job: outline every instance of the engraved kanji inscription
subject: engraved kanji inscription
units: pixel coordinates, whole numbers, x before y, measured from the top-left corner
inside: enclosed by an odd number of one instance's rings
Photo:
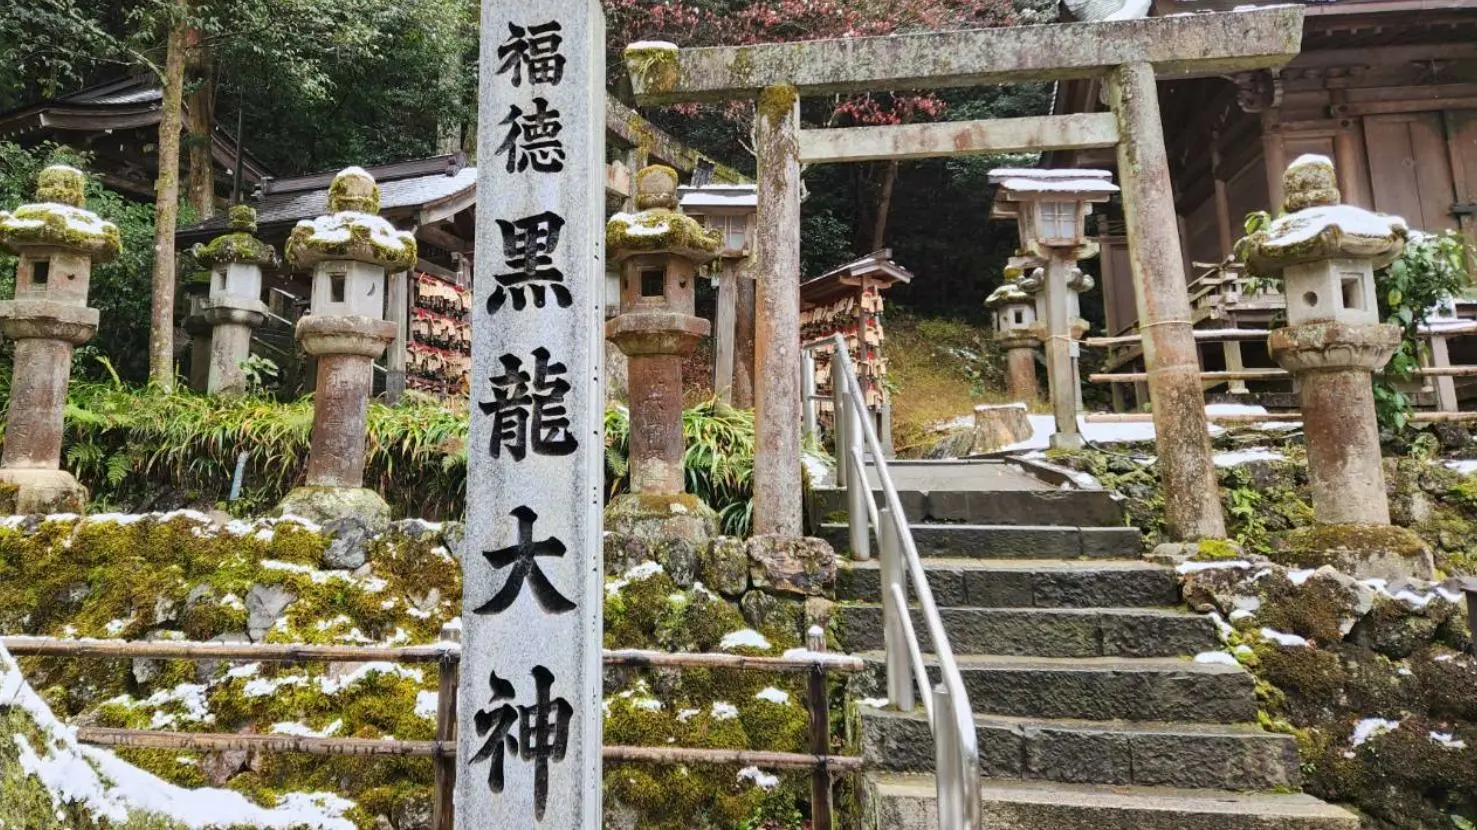
[[[534,542],[534,524],[539,516],[527,506],[520,506],[511,512],[517,520],[517,541],[512,545],[496,550],[483,552],[483,556],[498,571],[510,569],[501,589],[489,601],[473,610],[477,614],[498,614],[510,608],[526,583],[541,608],[550,614],[561,614],[575,609],[576,605],[560,593],[544,573],[537,562],[538,557],[562,558],[566,552],[564,542],[552,537]]]
[[[488,786],[494,794],[502,794],[505,783],[505,762],[509,757],[535,763],[534,794],[535,818],[542,821],[547,803],[549,764],[563,761],[567,751],[573,707],[563,698],[552,698],[552,687],[556,679],[551,671],[540,665],[531,670],[535,688],[534,704],[515,705],[517,695],[513,684],[492,672],[488,680],[492,692],[488,705],[474,715],[474,725],[479,739],[486,740],[469,762],[473,764],[488,762]]]
[[[522,461],[531,447],[535,455],[568,456],[578,448],[578,441],[570,432],[570,421],[565,399],[571,387],[565,379],[566,367],[562,362],[551,362],[548,350],[541,347],[533,350],[534,365],[532,375],[524,368],[524,360],[517,355],[505,354],[499,358],[504,374],[490,378],[493,399],[478,403],[480,411],[493,418],[489,449],[492,456],[498,459],[505,448],[513,460]]]
[[[559,136],[563,129],[560,112],[550,108],[545,98],[537,97],[533,99],[533,112],[525,112],[521,106],[510,105],[508,115],[498,124],[507,128],[506,138],[494,154],[507,156],[506,169],[507,173],[522,172],[530,168],[541,173],[563,172],[566,156],[563,143]]]
[[[501,63],[497,71],[498,75],[511,74],[511,82],[514,87],[521,87],[525,73],[530,84],[546,84],[556,86],[562,81],[566,59],[560,52],[562,41],[560,22],[551,21],[546,23],[525,27],[509,22],[510,37],[498,48],[498,57]]]
[[[536,308],[544,308],[548,294],[552,294],[557,305],[562,308],[570,307],[573,301],[562,271],[554,266],[554,255],[557,250],[565,220],[553,212],[545,212],[514,220],[496,220],[503,240],[503,258],[508,271],[493,275],[497,284],[487,301],[488,313],[495,313],[511,300],[514,311],[526,308],[530,298]]]

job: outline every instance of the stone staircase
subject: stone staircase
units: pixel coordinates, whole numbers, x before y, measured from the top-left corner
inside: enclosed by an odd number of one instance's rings
[[[1259,729],[1252,677],[1238,666],[1192,661],[1195,654],[1220,648],[1212,620],[1182,609],[1174,571],[1142,561],[1140,533],[1121,525],[1120,506],[1104,491],[1057,490],[1000,462],[972,462],[972,477],[1007,485],[1006,491],[913,489],[900,493],[970,697],[981,756],[981,797],[987,830],[1358,830],[1356,816],[1301,793],[1299,763],[1294,738]],[[923,711],[895,712],[862,706],[859,741],[869,767],[863,790],[868,830],[937,829],[933,743]],[[875,560],[844,563],[839,575],[836,626],[843,648],[870,661],[880,679],[884,662],[879,570]],[[818,531],[842,551],[848,547],[843,493],[817,491],[811,514],[823,519]],[[893,474],[900,488],[935,481],[955,488],[963,481],[940,462],[902,462]],[[915,612],[916,630],[926,636],[921,616]]]

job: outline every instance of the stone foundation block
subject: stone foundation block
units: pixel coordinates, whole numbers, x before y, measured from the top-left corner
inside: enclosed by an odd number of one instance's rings
[[[750,563],[750,579],[755,587],[781,592],[815,596],[829,596],[833,594],[836,578],[836,555],[830,544],[821,539],[809,537],[792,537],[773,535],[760,535],[752,538],[746,543],[745,550]]]
[[[87,490],[68,471],[60,470],[23,469],[0,470],[0,514],[17,515],[42,515],[58,513],[83,513],[88,495]]]
[[[348,520],[361,524],[373,534],[381,533],[388,529],[390,522],[390,507],[377,492],[365,488],[306,486],[296,488],[289,493],[278,506],[276,514],[298,516],[322,525]]]

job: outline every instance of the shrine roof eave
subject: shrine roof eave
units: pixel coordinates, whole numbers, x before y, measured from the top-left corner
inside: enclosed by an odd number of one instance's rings
[[[1149,61],[1160,77],[1192,77],[1274,67],[1285,64],[1299,53],[1304,11],[1301,6],[1278,6],[1244,11],[1094,23],[1068,23],[742,46],[680,49],[670,53],[676,65],[651,67],[652,55],[639,55],[645,62],[627,62],[637,103],[644,105],[753,99],[765,87],[789,84],[803,96],[858,93],[872,90],[927,89],[1101,77],[1122,64]]]

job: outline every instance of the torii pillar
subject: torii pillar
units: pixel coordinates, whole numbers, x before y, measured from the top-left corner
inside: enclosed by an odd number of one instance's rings
[[[798,363],[780,362],[799,342],[789,323],[793,308],[777,309],[778,294],[765,301],[766,279],[796,279],[784,270],[799,239],[798,212],[791,207],[800,162],[873,160],[1000,152],[999,143],[1033,139],[1013,149],[1058,149],[1117,146],[1134,276],[1162,466],[1168,531],[1175,541],[1225,536],[1189,319],[1189,306],[1155,83],[1157,77],[1213,76],[1286,64],[1300,51],[1303,9],[1291,6],[1245,11],[1106,22],[951,31],[896,37],[865,37],[750,46],[681,49],[671,44],[639,44],[624,53],[637,101],[643,105],[759,100],[756,128],[760,188],[759,315],[759,433],[755,469],[755,526],[771,533],[798,527],[800,480],[776,480],[779,472],[799,469]],[[1107,81],[1114,113],[1011,119],[965,124],[924,124],[798,132],[779,98],[860,94],[878,90],[951,88],[1067,79],[1096,78]],[[808,150],[807,134],[827,134]],[[792,134],[803,150],[789,151]],[[771,238],[780,249],[763,250]]]

